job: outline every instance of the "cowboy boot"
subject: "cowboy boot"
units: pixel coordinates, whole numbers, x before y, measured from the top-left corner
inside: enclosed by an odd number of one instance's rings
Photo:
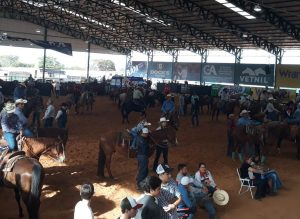
[[[239,159],[242,163],[243,161],[243,157],[242,153],[239,153],[238,155],[239,157]]]

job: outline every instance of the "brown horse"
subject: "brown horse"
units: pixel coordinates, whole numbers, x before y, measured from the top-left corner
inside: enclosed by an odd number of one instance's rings
[[[66,148],[66,146],[68,139],[68,129],[60,128],[38,128],[36,133],[36,137],[43,137],[54,138],[58,138],[62,139],[64,147]]]
[[[86,91],[82,93],[78,102],[75,108],[76,113],[78,114],[79,113],[83,114],[84,110],[85,111],[89,112],[88,111],[92,112],[93,110],[93,106],[95,101],[93,93],[88,91]]]
[[[40,197],[43,183],[44,175],[44,171],[42,166],[38,160],[31,158],[22,156],[18,159],[10,171],[1,172],[3,175],[3,185],[9,188],[14,189],[15,193],[15,197],[17,201],[19,209],[19,217],[24,217],[23,212],[20,201],[22,196],[22,199],[27,208],[29,219],[38,219],[39,217]]]
[[[98,162],[98,171],[97,173],[99,177],[104,177],[104,167],[106,167],[109,177],[113,178],[111,171],[111,164],[112,156],[115,152],[121,154],[126,157],[130,156],[129,155],[129,140],[121,136],[116,133],[111,133],[105,136],[100,137],[99,149]],[[149,134],[150,148],[150,152],[149,156],[153,156],[152,155],[155,149],[155,145],[163,140],[167,139],[172,145],[176,145],[176,132],[174,128],[170,127],[160,130],[155,130]]]
[[[34,158],[39,159],[41,155],[45,155],[56,161],[60,162],[64,162],[65,158],[65,150],[63,142],[63,140],[59,138],[48,138],[44,137],[36,138],[29,138],[23,137],[19,140],[18,144],[20,145],[22,151],[24,151],[27,157],[28,156]]]

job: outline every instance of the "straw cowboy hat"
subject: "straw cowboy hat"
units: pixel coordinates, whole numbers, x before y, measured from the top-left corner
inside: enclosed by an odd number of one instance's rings
[[[6,103],[4,108],[7,113],[11,113],[15,112],[15,104],[13,103]]]
[[[160,118],[160,122],[159,120],[160,124],[162,122],[168,122],[170,120],[168,120],[164,117]]]
[[[216,204],[222,206],[226,205],[229,201],[229,196],[227,192],[223,190],[216,190],[213,195],[213,199]]]
[[[240,116],[245,115],[243,114],[247,114],[251,111],[246,110],[242,110],[240,114]]]
[[[26,104],[27,102],[27,100],[20,98],[22,99],[17,99],[15,102],[16,105],[21,103]]]

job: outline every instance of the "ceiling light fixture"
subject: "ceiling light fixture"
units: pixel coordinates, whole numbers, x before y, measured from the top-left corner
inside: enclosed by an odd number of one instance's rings
[[[152,19],[146,19],[147,24],[148,23],[152,23]]]
[[[230,3],[226,0],[214,0],[217,2],[228,8],[233,11],[239,14],[248,19],[255,19],[257,18],[247,12],[238,7],[231,3]],[[255,6],[259,6],[260,5],[257,5]],[[261,8],[259,7],[260,9],[261,11]],[[255,11],[255,8],[254,9]]]
[[[36,30],[35,32],[37,33],[41,33],[41,30],[37,29]]]
[[[248,34],[247,33],[243,33],[242,37],[246,38],[247,36],[248,38]]]
[[[81,29],[86,29],[88,27],[84,26],[80,26]]]

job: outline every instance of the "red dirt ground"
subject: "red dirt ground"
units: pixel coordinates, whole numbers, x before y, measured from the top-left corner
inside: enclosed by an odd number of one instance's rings
[[[121,125],[121,116],[116,105],[106,97],[97,97],[94,113],[77,116],[72,111],[69,117],[69,141],[67,145],[66,163],[62,165],[57,164],[44,157],[41,160],[46,172],[40,212],[40,219],[47,219],[58,218],[69,219],[73,218],[73,210],[76,202],[80,199],[78,189],[80,184],[87,181],[93,182],[96,192],[91,205],[97,219],[103,218],[110,219],[118,218],[120,212],[119,204],[121,199],[128,195],[139,196],[135,189],[135,179],[137,163],[135,159],[129,159],[116,154],[113,159],[112,171],[117,180],[100,180],[96,177],[99,136],[114,131],[118,131],[133,126],[138,120],[139,116],[136,112],[130,115],[131,124],[127,125]],[[284,188],[280,191],[278,196],[265,198],[261,201],[251,200],[250,193],[238,196],[239,183],[236,173],[236,168],[241,164],[237,161],[233,161],[225,156],[226,152],[226,133],[225,116],[218,122],[210,122],[208,115],[200,116],[200,126],[196,128],[191,128],[190,116],[182,117],[178,135],[179,145],[170,149],[169,155],[170,159],[170,166],[176,167],[178,163],[184,162],[188,163],[189,171],[194,173],[200,160],[206,162],[209,169],[212,173],[219,187],[227,191],[230,196],[230,203],[223,207],[217,206],[218,218],[227,219],[237,218],[250,219],[267,218],[277,219],[281,218],[288,219],[300,219],[299,199],[300,195],[300,162],[295,159],[296,147],[290,142],[284,140],[281,155],[274,155],[268,158],[268,165],[278,171],[284,184]],[[13,190],[0,188],[0,219],[18,219],[17,203],[15,202]],[[148,119],[152,124],[152,128],[156,128],[156,124],[159,119],[159,108],[148,110]],[[195,218],[207,218],[207,213],[200,208]],[[150,162],[150,170],[153,162],[153,156]]]

